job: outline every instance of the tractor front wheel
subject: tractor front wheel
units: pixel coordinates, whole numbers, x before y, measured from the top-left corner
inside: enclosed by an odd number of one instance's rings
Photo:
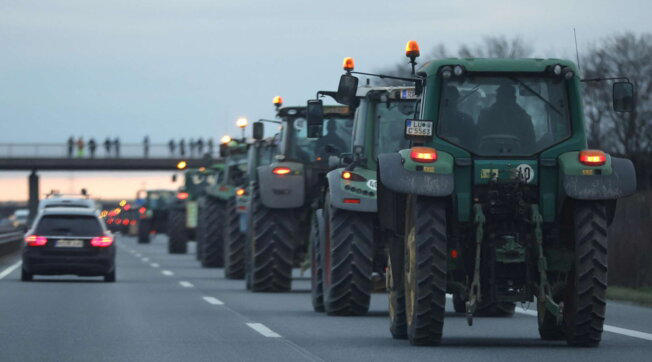
[[[233,197],[228,201],[225,215],[224,240],[224,269],[225,277],[229,279],[243,279],[245,273],[244,252],[245,236],[240,230],[240,214],[237,213],[236,199]]]
[[[175,208],[170,210],[169,214],[168,227],[167,233],[168,237],[168,252],[171,254],[182,254],[187,252],[187,245],[188,239],[186,229],[186,214],[185,209],[179,208]]]
[[[205,215],[201,216],[205,224],[203,227],[204,235],[201,242],[201,257],[200,259],[202,267],[222,267],[224,263],[223,253],[224,249],[224,231],[223,231],[225,215],[225,207],[224,203],[217,199],[208,197],[206,201]]]

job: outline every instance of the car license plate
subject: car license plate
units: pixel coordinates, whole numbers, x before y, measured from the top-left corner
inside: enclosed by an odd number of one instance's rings
[[[433,121],[415,120],[406,120],[405,133],[406,136],[423,137],[432,137],[433,133]]]
[[[79,248],[83,247],[84,243],[83,240],[75,239],[58,239],[55,245],[57,247],[72,247]]]

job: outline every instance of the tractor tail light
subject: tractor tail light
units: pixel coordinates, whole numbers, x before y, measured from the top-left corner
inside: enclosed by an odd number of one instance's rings
[[[290,173],[291,172],[290,168],[286,167],[275,167],[272,172],[277,175],[285,175]]]
[[[146,212],[146,208],[144,207],[140,207],[139,209],[139,213],[142,214],[144,214]]]
[[[435,149],[427,147],[413,147],[410,153],[410,157],[413,161],[421,163],[431,163],[437,161],[437,153]]]
[[[246,190],[244,188],[240,188],[235,191],[237,192],[235,192],[237,196],[242,196],[246,194]]]
[[[343,171],[341,175],[342,179],[352,181],[366,181],[368,180],[364,177],[355,173],[348,171]]]
[[[123,220],[122,224],[126,226],[127,224],[128,226],[130,221],[127,219],[123,219]]]
[[[343,203],[352,204],[360,204],[360,199],[354,198],[345,198],[344,200],[343,198]]]
[[[113,238],[109,236],[102,236],[100,237],[95,237],[91,239],[91,246],[96,247],[107,247],[113,244]]]
[[[31,235],[25,237],[25,242],[26,242],[28,246],[42,246],[46,245],[47,241],[47,238],[43,236]]]
[[[188,198],[189,196],[190,195],[186,192],[180,192],[178,193],[177,194],[177,198],[180,200],[184,200]]]
[[[583,150],[585,151],[580,151],[579,156],[579,161],[583,164],[589,166],[603,166],[606,162],[606,154],[599,150]]]

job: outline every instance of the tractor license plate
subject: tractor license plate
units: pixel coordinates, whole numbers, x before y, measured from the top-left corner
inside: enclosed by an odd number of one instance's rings
[[[405,125],[405,136],[408,138],[431,138],[433,135],[433,122],[425,120],[419,120],[407,119]]]
[[[83,240],[75,239],[61,239],[57,241],[55,245],[57,247],[72,247],[79,248],[83,247]]]

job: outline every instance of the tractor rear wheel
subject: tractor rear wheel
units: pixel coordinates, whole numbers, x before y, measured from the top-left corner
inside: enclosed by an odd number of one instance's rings
[[[223,250],[224,252],[223,239],[224,233],[223,231],[225,215],[225,207],[224,203],[217,199],[209,197],[206,200],[206,214],[204,217],[205,222],[204,231],[204,237],[202,241],[201,263],[202,267],[223,267]]]
[[[323,210],[319,209],[313,214],[311,222],[310,239],[311,267],[311,299],[313,308],[315,312],[324,312],[323,283],[323,275],[321,265],[321,245],[323,233],[320,229],[320,222],[323,228],[323,220],[318,220],[323,217]]]
[[[447,238],[446,207],[443,200],[410,195],[407,201],[406,216],[404,277],[405,289],[407,332],[408,338],[413,345],[435,345],[440,343],[442,335],[446,297],[447,257]]]
[[[203,250],[203,243],[205,239],[206,227],[206,220],[205,220],[207,212],[206,207],[203,203],[200,203],[197,209],[197,223],[195,231],[195,235],[196,249],[195,251],[196,255],[196,259],[200,261]]]
[[[407,339],[407,326],[405,308],[405,287],[403,277],[403,269],[402,265],[403,261],[403,251],[401,247],[401,255],[396,258],[388,257],[386,277],[389,305],[390,333],[394,339]],[[400,262],[392,262],[392,259],[396,260],[400,258]]]
[[[237,211],[236,199],[233,197],[228,200],[225,213],[224,242],[224,273],[226,278],[231,279],[244,279],[244,248],[245,236],[240,230],[240,215]]]
[[[360,212],[354,212],[331,207],[327,195],[324,209],[325,225],[325,234],[324,244],[321,248],[322,252],[322,260],[323,286],[325,311],[330,315],[363,315],[368,312],[373,283],[371,279],[373,270],[374,248],[374,223],[373,214]]]
[[[574,204],[573,217],[574,241],[574,258],[571,270],[568,277],[564,305],[564,319],[567,344],[575,346],[593,347],[599,345],[602,336],[606,305],[607,273],[607,214],[604,202],[598,201],[582,201],[576,200]]]
[[[293,209],[273,209],[265,207],[261,202],[258,188],[254,188],[252,195],[253,218],[252,222],[251,257],[251,290],[255,292],[283,292],[291,290],[292,270],[296,235],[298,230],[298,219]]]
[[[150,241],[150,234],[149,236],[150,228],[150,221],[147,219],[141,219],[138,223],[138,243],[141,244],[149,243]]]
[[[169,219],[168,222],[168,228],[167,232],[168,238],[168,252],[171,254],[182,254],[187,252],[187,244],[188,240],[186,228],[186,214],[185,209],[179,208],[173,208],[168,214]]]

